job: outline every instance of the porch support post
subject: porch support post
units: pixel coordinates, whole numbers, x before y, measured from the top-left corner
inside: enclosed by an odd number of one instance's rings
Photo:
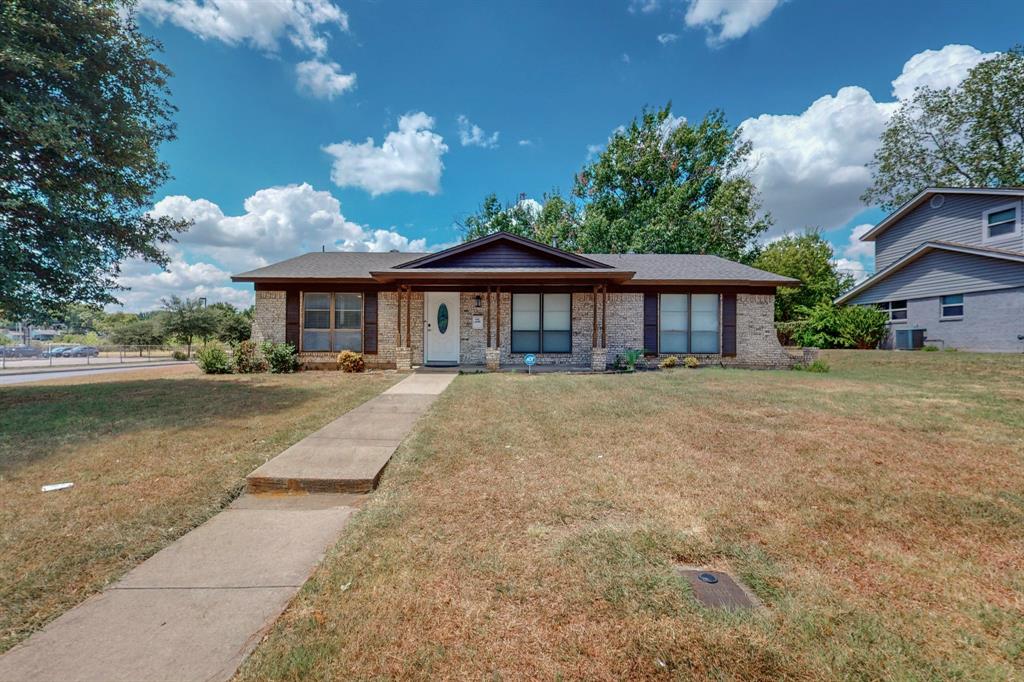
[[[592,316],[593,325],[592,330],[592,343],[591,366],[592,371],[597,372],[604,372],[607,366],[607,349],[598,345],[598,295],[600,287],[595,285],[592,292],[593,305]],[[602,311],[602,331],[603,333],[604,315]]]
[[[489,349],[492,347],[491,324],[491,286],[488,284],[486,292],[487,299],[486,314],[486,348]]]
[[[412,366],[412,355],[410,345],[411,338],[409,324],[410,316],[409,309],[411,301],[407,298],[405,307],[406,317],[405,341],[403,344],[402,313],[402,297],[403,289],[408,287],[399,284],[397,294],[397,303],[396,314],[398,335],[397,333],[396,360],[396,369],[401,370],[411,370]]]
[[[604,284],[602,292],[602,309],[601,332],[602,334],[601,347],[606,349],[607,347],[606,313],[607,305],[607,284]]]

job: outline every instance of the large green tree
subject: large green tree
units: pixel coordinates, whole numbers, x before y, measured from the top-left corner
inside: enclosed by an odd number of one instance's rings
[[[139,31],[124,3],[117,0],[4,0],[0,5],[0,313],[17,319],[36,318],[54,313],[70,303],[112,303],[119,263],[130,257],[164,265],[168,258],[159,247],[188,225],[184,222],[150,216],[146,213],[156,189],[168,179],[168,167],[158,159],[159,144],[174,138],[173,107],[168,100],[168,69],[152,56],[160,46]]]
[[[834,252],[830,243],[823,238],[818,230],[808,230],[802,234],[785,236],[768,244],[754,260],[753,265],[763,270],[800,280],[800,288],[780,287],[775,297],[776,313],[775,318],[777,322],[789,322],[805,316],[807,311],[819,305],[832,305],[833,300],[852,286],[854,281],[852,277],[839,271],[834,262]]]
[[[716,110],[694,125],[672,116],[670,104],[658,110],[645,110],[639,118],[614,133],[604,151],[577,174],[571,197],[565,198],[557,191],[545,196],[540,206],[524,201],[502,205],[494,194],[488,196],[476,213],[461,222],[466,240],[504,230],[570,250],[599,253],[706,253],[749,262],[756,254],[756,239],[770,227],[770,218],[761,212],[756,189],[742,170],[751,148]]]
[[[865,202],[891,211],[929,186],[977,187],[1024,186],[1024,51],[1017,47],[973,67],[959,87],[934,90],[927,87],[918,88],[912,97],[902,103],[887,125],[872,164],[873,182],[862,198]]]
[[[646,110],[628,126],[614,133],[605,150],[578,174],[573,193],[583,204],[580,225],[569,241],[581,251],[600,253],[645,252],[650,253],[696,253],[713,254],[736,260],[749,260],[756,240],[770,225],[770,219],[761,215],[756,189],[741,170],[751,148],[729,124],[721,111],[713,111],[695,124],[672,117],[670,104],[658,110]]]

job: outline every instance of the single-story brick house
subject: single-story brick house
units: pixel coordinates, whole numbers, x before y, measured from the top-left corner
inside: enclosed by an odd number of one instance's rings
[[[255,283],[254,339],[293,343],[307,366],[334,361],[339,350],[363,352],[369,366],[407,368],[416,365],[450,365],[522,366],[525,355],[534,353],[538,363],[603,369],[628,349],[645,349],[650,356],[695,355],[703,362],[748,367],[790,367],[794,361],[779,344],[774,328],[774,296],[777,287],[798,285],[797,281],[714,256],[683,254],[575,254],[506,233],[497,233],[435,253],[313,252],[233,276],[233,281]]]

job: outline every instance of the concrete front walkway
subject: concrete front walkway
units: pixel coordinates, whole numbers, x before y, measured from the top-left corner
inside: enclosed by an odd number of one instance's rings
[[[243,495],[232,506],[144,562],[107,590],[65,613],[19,646],[0,656],[0,681],[179,682],[228,680],[307,579],[327,548],[333,545],[363,496],[350,494],[292,495]],[[290,454],[277,472],[285,481],[300,480],[313,471],[317,481],[378,479],[380,470],[419,417],[454,378],[454,374],[414,374],[274,458],[268,465]]]
[[[350,411],[288,449],[251,473],[247,478],[247,490],[251,493],[282,491],[328,492],[368,492],[375,487],[386,464],[419,417],[447,387],[456,375],[455,371],[416,373],[396,384],[377,397]]]

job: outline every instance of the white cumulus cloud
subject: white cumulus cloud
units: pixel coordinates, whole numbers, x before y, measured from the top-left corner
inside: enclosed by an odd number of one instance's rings
[[[499,131],[494,132],[488,135],[484,130],[477,125],[472,123],[465,115],[459,115],[457,119],[461,146],[477,146],[485,148],[494,148],[498,146]]]
[[[440,182],[443,168],[442,157],[448,150],[442,136],[433,131],[434,119],[423,112],[405,114],[398,120],[398,130],[389,132],[379,147],[372,137],[361,143],[347,141],[328,145],[323,149],[334,158],[331,177],[339,187],[360,187],[375,196],[393,191],[424,192],[432,195],[440,192]]]
[[[356,73],[348,74],[342,73],[340,65],[334,62],[327,62],[314,59],[296,64],[297,86],[299,91],[314,97],[331,100],[356,86]]]
[[[245,0],[139,0],[135,10],[157,23],[167,21],[187,30],[204,39],[216,39],[231,45],[246,43],[269,52],[276,51],[280,40],[285,38],[298,48],[322,56],[327,50],[328,36],[323,30],[332,27],[344,31],[348,30],[348,15],[329,0],[260,0],[256,2]]]
[[[118,282],[131,290],[116,294],[126,310],[137,311],[158,308],[161,299],[173,295],[193,298],[205,295],[210,302],[226,301],[239,305],[250,305],[252,298],[250,287],[231,287],[230,275],[325,247],[329,250],[382,252],[394,249],[405,251],[427,251],[425,239],[411,239],[393,230],[373,229],[349,220],[342,214],[340,202],[328,192],[317,190],[307,183],[261,189],[245,200],[243,214],[227,215],[218,204],[203,198],[194,199],[182,195],[168,196],[157,203],[151,211],[153,215],[190,219],[195,223],[168,252],[172,259],[165,272],[149,263],[132,260],[123,265]]]
[[[866,208],[858,198],[870,183],[870,171],[867,167],[879,145],[879,138],[899,101],[876,101],[868,91],[858,86],[847,86],[814,101],[804,112],[793,114],[765,114],[743,121],[740,126],[743,134],[753,145],[749,169],[753,180],[761,191],[765,207],[775,218],[775,233],[818,225],[826,230],[842,227]],[[893,83],[894,91],[902,96],[911,93],[916,85],[957,85],[983,54],[966,46],[946,46],[940,50],[923,52],[913,56],[904,66],[902,73]]]
[[[719,45],[730,40],[741,37],[764,22],[780,4],[780,0],[690,0],[685,16],[685,22],[690,28],[703,27],[708,31],[708,44]]]
[[[657,40],[660,44],[665,45],[669,44],[676,41],[679,36],[673,33],[662,33],[657,36]]]
[[[856,285],[868,278],[869,274],[865,266],[861,261],[844,258],[837,258],[832,261],[835,265],[836,269],[842,274],[853,276]]]
[[[851,259],[874,259],[874,242],[870,241],[861,241],[861,237],[875,226],[871,224],[863,224],[854,227],[851,232],[848,241],[843,250],[843,255]]]

